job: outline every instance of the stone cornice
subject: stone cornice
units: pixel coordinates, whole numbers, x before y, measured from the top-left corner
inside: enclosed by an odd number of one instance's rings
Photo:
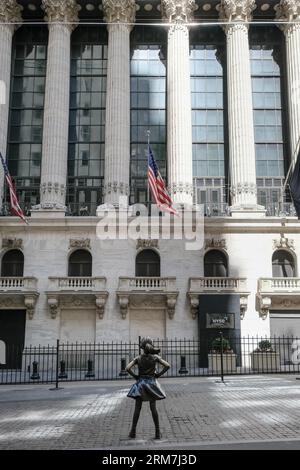
[[[225,22],[228,21],[229,23],[236,22],[243,23],[251,21],[252,17],[252,13],[256,7],[255,0],[221,0],[220,11],[220,20]]]
[[[76,2],[76,0],[42,0],[42,9],[46,12],[45,21],[49,23],[67,23],[72,31],[78,22],[78,13],[80,8]]]
[[[134,23],[135,21],[136,9],[136,5],[135,0],[103,0],[102,5],[103,3],[104,19],[107,23]]]
[[[197,7],[195,1],[196,0],[161,0],[161,7],[162,17],[165,22],[174,23],[188,23],[192,22],[193,18],[193,14]]]
[[[5,1],[1,1],[0,6],[0,24],[3,23],[12,23],[11,27],[12,26],[14,26],[14,23],[20,23],[22,22],[22,18],[21,13],[22,7],[15,1],[17,0],[7,0]]]

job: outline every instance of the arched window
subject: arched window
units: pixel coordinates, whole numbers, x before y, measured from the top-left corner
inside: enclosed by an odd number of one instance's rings
[[[11,250],[7,252],[3,256],[2,260],[1,275],[3,277],[21,277],[23,276],[24,268],[24,257],[23,253],[19,250]]]
[[[136,257],[136,277],[160,277],[160,258],[158,254],[154,251],[150,249],[147,249],[140,252]]]
[[[73,277],[88,277],[92,276],[92,256],[88,251],[84,250],[77,250],[70,255],[69,259],[69,263],[68,276]]]
[[[292,254],[285,250],[278,250],[274,252],[272,259],[272,273],[273,277],[295,277],[295,263],[294,258]]]
[[[227,259],[224,253],[218,250],[210,250],[205,254],[204,261],[204,273],[205,277],[228,277],[228,270]]]

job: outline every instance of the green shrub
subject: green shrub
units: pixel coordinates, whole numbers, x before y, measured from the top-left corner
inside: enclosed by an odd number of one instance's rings
[[[273,350],[271,342],[268,340],[261,340],[258,345],[258,350],[256,351],[265,352],[272,352]]]
[[[219,337],[217,337],[212,341],[211,348],[212,350],[219,353],[221,352],[221,340],[223,344],[223,352],[231,352],[231,347],[229,342],[228,339]]]

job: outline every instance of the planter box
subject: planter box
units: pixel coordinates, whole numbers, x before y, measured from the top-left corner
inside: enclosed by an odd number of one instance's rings
[[[253,352],[249,355],[251,355],[251,368],[256,371],[261,372],[269,372],[276,371],[280,370],[280,356],[278,352]]]
[[[224,353],[223,356],[223,370],[224,374],[232,373],[236,373],[237,368],[236,365],[236,354],[232,353]],[[209,354],[208,355],[208,367],[212,372],[217,373],[221,373],[221,354],[213,353]]]

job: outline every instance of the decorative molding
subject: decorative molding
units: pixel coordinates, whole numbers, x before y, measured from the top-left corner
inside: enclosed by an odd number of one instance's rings
[[[164,299],[162,295],[152,295],[150,296],[146,294],[145,296],[141,295],[136,296],[132,296],[130,299],[130,308],[140,309],[163,308],[165,307]]]
[[[18,27],[18,25],[13,23],[22,23],[22,14],[21,16],[22,7],[18,4],[16,0],[6,0],[0,2],[0,24],[7,24],[11,27],[12,31]]]
[[[42,0],[42,9],[46,12],[45,21],[49,23],[64,23],[68,26],[71,32],[77,25],[78,21],[78,13],[80,9],[79,5],[76,2],[76,0]]]
[[[215,248],[227,249],[227,246],[226,239],[216,239],[212,238],[210,239],[205,239],[205,249],[210,248]]]
[[[255,0],[221,0],[220,9],[220,20],[224,22],[228,21],[229,23],[236,22],[250,22],[252,18],[252,12],[256,9],[256,4]]]
[[[159,248],[158,241],[157,239],[138,239],[137,242],[136,249],[154,248],[158,249]]]
[[[180,182],[178,183],[172,183],[168,188],[171,194],[181,193],[185,193],[189,195],[193,195],[193,185],[189,183],[186,183]]]
[[[83,238],[79,239],[70,239],[69,245],[69,249],[74,248],[91,249],[90,240],[89,238]]]
[[[235,186],[231,186],[231,187],[230,191],[232,196],[234,197],[240,194],[246,194],[257,195],[257,188],[256,184],[252,183],[245,183],[241,184],[241,183]]]
[[[65,184],[61,184],[57,182],[43,182],[40,186],[40,188],[41,194],[45,195],[46,193],[50,194],[53,193],[57,195],[58,194],[62,196],[65,196],[66,194],[66,186]]]
[[[24,305],[22,300],[23,299],[18,296],[13,295],[12,297],[4,295],[6,296],[3,298],[0,297],[0,308],[13,308],[25,306]]]
[[[163,21],[171,23],[191,23],[193,20],[193,14],[197,7],[195,0],[161,0],[161,10]]]
[[[103,192],[103,196],[114,193],[118,193],[123,195],[128,196],[130,192],[129,189],[129,185],[122,182],[118,182],[114,181],[115,182],[110,182],[104,185]]]
[[[289,239],[283,236],[278,240],[274,239],[273,242],[273,248],[274,250],[281,249],[289,249],[295,251],[294,241],[293,239]]]
[[[13,238],[15,239],[9,238],[4,238],[2,241],[2,248],[17,249],[22,249],[23,247],[23,240],[21,239]]]
[[[108,23],[134,23],[135,21],[136,10],[137,6],[136,5],[135,0],[104,0],[102,1],[104,16],[104,20]]]
[[[248,300],[247,296],[242,296],[241,294],[240,299],[240,316],[241,320],[243,320],[245,316],[246,311],[248,306]]]

